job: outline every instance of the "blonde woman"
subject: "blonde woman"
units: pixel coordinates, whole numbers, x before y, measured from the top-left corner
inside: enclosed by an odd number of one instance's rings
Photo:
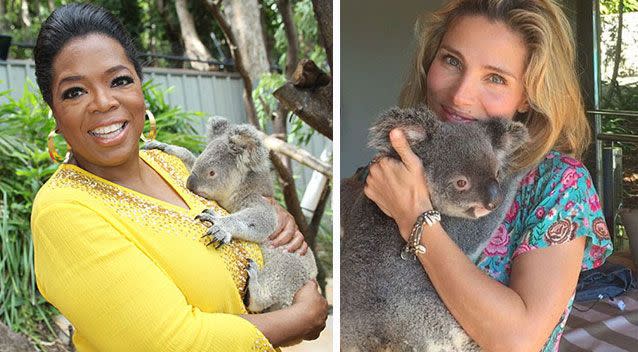
[[[401,94],[401,104],[407,107],[425,103],[443,120],[450,123],[462,123],[494,116],[505,117],[526,123],[532,139],[515,158],[518,169],[530,168],[505,219],[476,263],[470,262],[439,224],[424,229],[421,243],[429,249],[417,257],[446,306],[462,327],[483,349],[491,351],[556,351],[572,304],[579,271],[599,266],[613,249],[590,175],[579,159],[591,139],[574,66],[574,44],[568,21],[559,6],[552,0],[451,0],[419,26],[419,41],[413,68]],[[420,159],[413,154],[400,130],[393,130],[389,136],[402,161],[385,158],[371,165],[364,193],[398,224],[402,237],[407,240],[418,216],[432,207]]]

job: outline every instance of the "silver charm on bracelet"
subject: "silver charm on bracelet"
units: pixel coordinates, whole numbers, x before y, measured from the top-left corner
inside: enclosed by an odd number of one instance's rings
[[[426,225],[431,226],[441,221],[441,214],[435,210],[428,210],[419,215],[413,227],[409,238],[405,246],[401,252],[400,255],[403,260],[410,260],[408,259],[417,260],[417,254],[426,254],[427,248],[420,243],[423,232],[423,226]]]

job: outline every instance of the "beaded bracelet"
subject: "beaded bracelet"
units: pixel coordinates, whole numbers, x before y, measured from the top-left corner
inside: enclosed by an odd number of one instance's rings
[[[427,210],[418,217],[413,227],[409,238],[400,255],[402,259],[407,260],[409,259],[416,260],[418,254],[422,254],[426,253],[426,247],[420,243],[423,231],[423,227],[426,223],[429,227],[441,221],[441,213],[435,210]]]

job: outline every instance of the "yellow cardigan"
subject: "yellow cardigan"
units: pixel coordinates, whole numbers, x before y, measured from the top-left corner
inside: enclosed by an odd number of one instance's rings
[[[256,327],[237,315],[247,313],[241,299],[245,288],[247,257],[262,263],[259,247],[253,243],[234,241],[219,249],[205,245],[207,239],[201,239],[206,227],[193,218],[205,208],[215,207],[221,210],[217,204],[202,199],[185,188],[188,171],[179,159],[159,151],[140,151],[140,157],[163,177],[183,199],[190,209],[185,209],[136,192],[100,178],[73,165],[63,164],[37,194],[33,208],[31,222],[35,254],[35,269],[37,284],[42,295],[70,320],[76,330],[72,340],[79,351],[272,351],[272,346]]]

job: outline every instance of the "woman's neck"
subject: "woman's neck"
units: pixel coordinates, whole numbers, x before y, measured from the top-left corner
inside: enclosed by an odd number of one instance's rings
[[[69,163],[74,164],[82,169],[104,179],[122,186],[135,189],[135,185],[140,185],[142,182],[145,164],[140,158],[138,153],[130,157],[122,164],[111,166],[102,166],[96,165],[76,156],[72,157]]]

